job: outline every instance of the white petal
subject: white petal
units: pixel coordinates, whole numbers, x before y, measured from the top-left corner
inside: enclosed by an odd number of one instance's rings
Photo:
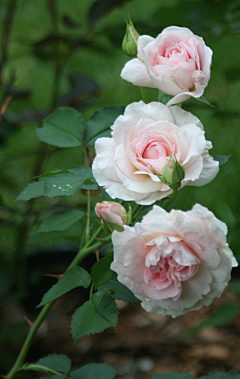
[[[145,54],[144,55],[143,49],[150,43],[155,41],[155,39],[154,38],[147,35],[141,35],[138,39],[138,57],[140,60],[144,60]]]
[[[205,154],[203,158],[203,168],[199,178],[193,183],[189,183],[189,185],[202,186],[209,183],[210,182],[215,178],[219,171],[219,162],[214,160],[209,154]]]
[[[173,106],[169,108],[173,114],[175,121],[174,123],[180,127],[187,124],[193,124],[197,125],[200,129],[204,130],[203,125],[199,119],[191,113],[184,110],[178,106]]]
[[[121,77],[125,80],[132,83],[137,86],[148,87],[155,87],[155,86],[150,77],[148,73],[145,65],[140,59],[136,58],[133,59],[126,63],[121,73]]]

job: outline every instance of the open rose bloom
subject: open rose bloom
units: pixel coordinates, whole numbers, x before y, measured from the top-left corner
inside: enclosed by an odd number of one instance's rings
[[[155,87],[165,93],[174,96],[166,105],[171,105],[183,102],[191,97],[198,98],[202,96],[210,78],[210,70],[212,58],[212,50],[206,46],[202,38],[193,34],[188,28],[172,26],[165,29],[155,38],[145,35],[140,36],[138,40],[138,53],[137,57],[127,62],[121,73],[121,77],[137,86],[150,87]]]
[[[205,139],[203,127],[198,118],[176,106],[169,107],[157,102],[146,104],[142,102],[130,104],[126,109],[123,116],[119,116],[112,127],[112,138],[99,138],[95,143],[96,157],[93,163],[93,174],[99,185],[103,186],[111,197],[136,202],[143,205],[149,205],[173,193],[170,187],[159,179],[158,175],[162,176],[162,169],[172,154],[184,168],[185,174],[181,187],[188,185],[201,186],[210,182],[218,174],[219,164],[208,154],[213,144]]]
[[[118,280],[129,288],[141,302],[142,307],[148,312],[176,317],[190,311],[198,310],[202,307],[210,305],[215,297],[220,297],[229,280],[232,267],[237,266],[237,262],[228,246],[226,240],[227,228],[225,224],[217,219],[213,214],[204,207],[198,204],[189,212],[173,210],[169,213],[158,206],[154,206],[152,210],[143,218],[142,223],[138,223],[133,227],[125,226],[122,233],[114,232],[112,238],[114,249],[114,261],[110,267],[118,274]]]

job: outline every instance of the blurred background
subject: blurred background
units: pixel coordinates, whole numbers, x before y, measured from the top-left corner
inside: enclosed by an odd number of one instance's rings
[[[126,25],[125,20],[129,14],[139,34],[147,34],[156,37],[163,28],[172,25],[188,27],[196,34],[203,37],[206,43],[213,51],[212,76],[204,95],[212,107],[195,100],[189,100],[183,104],[183,109],[190,111],[200,118],[206,130],[206,138],[213,143],[212,155],[232,155],[227,163],[221,167],[220,173],[212,183],[203,187],[186,187],[180,191],[174,206],[187,211],[197,202],[209,208],[216,216],[227,224],[229,229],[228,242],[235,255],[239,256],[240,235],[239,231],[240,213],[240,132],[240,0],[67,0],[1,0],[0,5],[0,108],[0,298],[2,302],[0,309],[0,319],[3,327],[0,333],[2,348],[0,358],[1,374],[5,374],[13,362],[20,347],[28,327],[22,316],[35,317],[35,308],[45,291],[56,281],[52,278],[42,277],[46,273],[61,273],[77,251],[82,228],[80,221],[62,233],[37,233],[39,223],[54,212],[86,204],[85,193],[78,193],[70,198],[64,197],[60,199],[36,198],[27,203],[15,200],[24,188],[38,176],[51,170],[72,168],[80,163],[80,148],[59,149],[40,143],[36,136],[36,129],[42,126],[43,119],[60,106],[72,107],[80,111],[86,120],[101,107],[118,104],[126,105],[132,102],[141,100],[140,89],[121,79],[120,72],[129,58],[122,52],[121,47]],[[53,311],[54,321],[64,311],[63,323],[58,331],[52,317],[38,336],[39,342],[29,357],[30,362],[45,354],[57,352],[62,353],[68,337],[71,348],[65,350],[75,360],[77,367],[87,362],[102,361],[121,366],[124,359],[122,353],[125,348],[129,359],[123,369],[118,371],[119,378],[147,378],[153,372],[187,371],[191,369],[196,376],[215,370],[224,371],[231,369],[240,370],[239,355],[235,356],[240,327],[238,319],[239,301],[238,271],[235,269],[232,290],[210,308],[197,313],[194,318],[190,315],[180,317],[178,322],[147,315],[121,304],[123,324],[118,331],[125,330],[127,325],[133,325],[126,333],[126,342],[122,341],[123,332],[107,331],[115,342],[119,339],[119,344],[106,345],[106,356],[100,354],[102,333],[91,339],[86,337],[81,344],[75,345],[71,340],[68,325],[74,306],[79,306],[79,298],[83,302],[87,294],[76,291],[72,293],[73,303],[62,299]],[[207,328],[211,328],[202,346],[214,343],[218,353],[209,358],[217,364],[206,364],[206,347],[195,353],[197,362],[194,366],[194,358],[186,353],[186,363],[177,349],[192,346],[195,337],[186,337],[179,342],[183,332],[189,329],[193,336]],[[220,343],[227,338],[233,342],[226,353]],[[157,90],[148,89],[149,100],[157,100]],[[61,344],[56,338],[54,343],[50,333],[62,335]],[[134,348],[130,342],[130,330],[139,330],[137,335],[132,336]],[[85,265],[90,268],[93,262],[91,256]],[[92,193],[93,202],[99,198],[98,194]],[[113,351],[118,352],[122,358],[118,361]],[[202,322],[199,330],[190,329]],[[149,356],[145,357],[147,349],[144,343],[150,348]],[[169,337],[172,333],[173,340],[169,349]],[[131,317],[141,321],[130,323]],[[163,364],[159,356],[165,357]],[[190,360],[194,367],[187,364]]]

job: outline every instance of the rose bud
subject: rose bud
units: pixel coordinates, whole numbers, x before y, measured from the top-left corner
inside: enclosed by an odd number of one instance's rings
[[[134,26],[130,18],[130,16],[129,15],[126,21],[127,25],[126,29],[126,33],[123,40],[122,44],[122,48],[123,52],[129,56],[136,57],[137,55],[137,43],[139,36],[139,35]]]
[[[171,156],[170,158],[164,166],[162,170],[162,176],[160,176],[161,181],[169,186],[171,189],[176,190],[181,186],[181,181],[184,179],[185,175],[185,170],[183,166],[178,162],[176,158]]]
[[[114,202],[112,202],[104,201],[104,202],[96,204],[95,211],[98,217],[101,218],[103,224],[106,231],[111,232],[114,230],[121,231],[123,231],[123,225],[126,225],[127,219],[127,213],[124,207],[118,203]]]

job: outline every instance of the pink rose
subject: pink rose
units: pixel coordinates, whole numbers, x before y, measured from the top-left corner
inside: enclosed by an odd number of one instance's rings
[[[136,202],[143,205],[149,205],[169,195],[172,191],[169,186],[161,181],[157,175],[162,175],[163,167],[172,154],[184,168],[185,174],[181,187],[188,185],[202,186],[214,179],[219,169],[219,164],[209,155],[208,150],[212,148],[211,142],[206,141],[202,125],[198,118],[176,106],[169,107],[157,102],[146,104],[142,102],[131,104],[126,108],[124,115],[118,117],[112,127],[112,138],[99,138],[95,143],[96,157],[93,163],[93,174],[99,185],[103,186],[111,197]]]
[[[206,46],[202,38],[193,34],[189,29],[175,26],[172,26],[165,29],[155,38],[145,35],[140,36],[138,40],[138,57],[127,62],[121,73],[121,77],[137,86],[150,87],[155,87],[167,94],[174,96],[166,105],[171,105],[183,102],[191,97],[198,98],[202,96],[210,78],[210,71],[212,56],[212,50]]]
[[[98,217],[105,221],[113,223],[121,226],[126,224],[127,216],[125,208],[120,204],[115,202],[110,202],[104,201],[104,202],[96,204],[95,211]]]
[[[110,267],[118,274],[118,280],[129,288],[141,302],[142,307],[148,312],[176,317],[190,311],[198,310],[202,307],[210,305],[215,297],[220,297],[228,283],[232,267],[237,266],[237,262],[228,246],[226,240],[227,226],[204,207],[198,204],[189,212],[173,210],[169,213],[158,206],[154,206],[152,210],[143,218],[142,223],[138,223],[133,227],[125,226],[122,233],[114,232],[112,238],[114,249],[114,261]]]

